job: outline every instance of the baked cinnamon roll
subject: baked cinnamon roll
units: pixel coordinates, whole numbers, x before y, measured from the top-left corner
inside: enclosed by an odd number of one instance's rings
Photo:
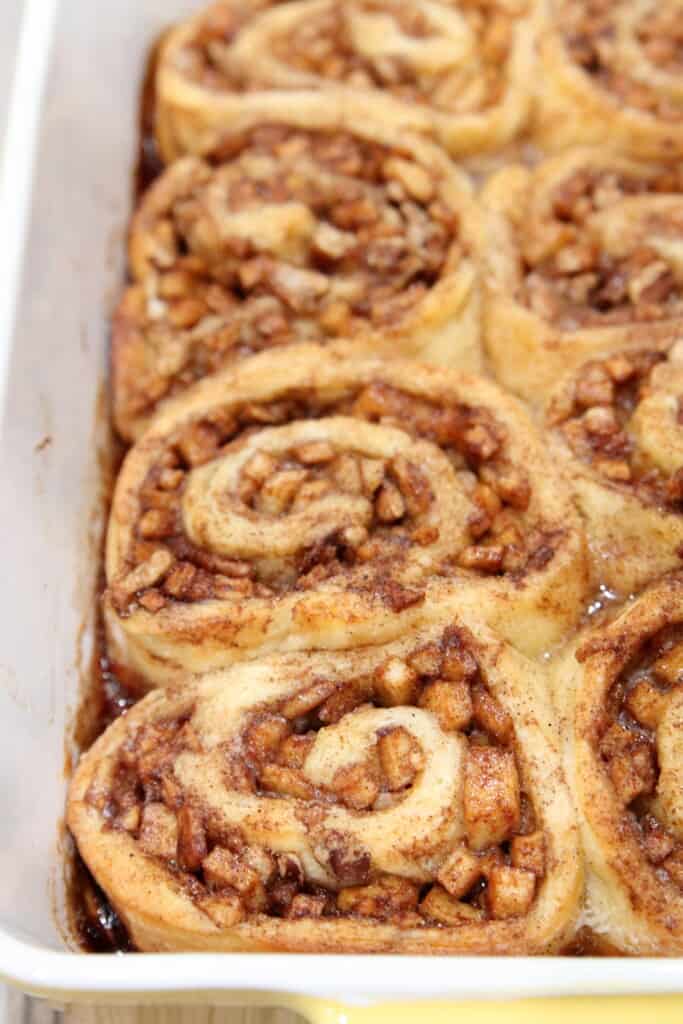
[[[162,686],[190,672],[202,672],[274,649],[339,648],[387,641],[433,615],[435,605],[475,603],[507,638],[533,655],[554,644],[575,621],[587,585],[583,533],[566,484],[554,468],[541,439],[522,407],[490,381],[397,359],[385,362],[348,343],[322,348],[312,344],[263,353],[204,380],[164,410],[126,458],[116,487],[108,533],[105,607],[114,659]]]
[[[559,459],[564,463],[586,522],[597,577],[625,597],[662,573],[681,567],[683,548],[683,339],[678,341],[624,349],[619,347],[585,362],[562,382],[548,406],[546,421]]]
[[[480,295],[473,258],[471,183],[440,150],[421,139],[358,126],[349,132],[300,130],[284,117],[281,124],[259,127],[223,143],[222,155],[210,162],[191,156],[172,165],[147,191],[132,221],[129,249],[133,285],[126,290],[114,319],[112,353],[114,411],[117,428],[126,440],[138,436],[160,402],[237,357],[294,341],[325,342],[332,338],[359,336],[371,347],[477,371],[480,366]]]
[[[546,0],[546,27],[541,36],[536,136],[544,147],[556,148],[579,143],[605,143],[633,156],[657,159],[679,158],[683,153],[683,102],[680,0]]]
[[[587,865],[587,906],[583,916],[594,932],[625,952],[646,955],[682,955],[683,940],[683,578],[676,576],[662,580],[625,608],[611,624],[591,631],[558,667],[556,677],[557,702],[562,711],[568,781],[577,801]]]
[[[543,671],[477,625],[475,638],[461,622],[445,621],[390,645],[344,653],[279,655],[185,682],[183,689],[154,691],[111,726],[81,760],[71,786],[67,820],[81,854],[141,950],[266,950],[324,952],[468,953],[542,953],[558,949],[573,933],[582,889],[582,869],[575,818],[562,773]]]
[[[530,109],[534,54],[535,0],[463,0],[446,3],[427,0],[351,0],[342,4],[329,0],[300,0],[286,4],[244,3],[223,0],[171,32],[162,49],[156,79],[156,128],[161,153],[168,162],[185,153],[207,153],[223,132],[285,113],[301,126],[322,125],[353,126],[359,123],[432,134],[455,155],[494,150],[511,139],[525,126]]]
[[[512,165],[492,177],[483,190],[479,252],[486,269],[488,296],[485,331],[488,350],[496,375],[503,384],[534,403],[542,403],[560,375],[594,353],[618,343],[667,339],[683,327],[683,264],[680,253],[683,236],[683,175],[677,167],[642,163],[594,149],[577,149],[550,159],[531,169]]]

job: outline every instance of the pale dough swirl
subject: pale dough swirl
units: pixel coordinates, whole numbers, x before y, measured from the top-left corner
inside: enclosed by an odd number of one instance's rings
[[[547,149],[565,148],[578,143],[602,144],[639,158],[676,160],[683,152],[683,93],[679,33],[683,8],[677,0],[545,0],[545,25],[540,34],[540,87],[538,91],[535,130],[536,139]]]
[[[683,724],[683,583],[680,576],[665,578],[648,589],[608,624],[585,633],[555,668],[555,693],[565,745],[565,761],[569,784],[577,801],[588,870],[585,922],[620,950],[633,954],[680,956],[683,950],[683,752],[680,741]]]
[[[451,486],[452,467],[446,456],[427,442],[414,442],[401,430],[374,424],[359,423],[350,417],[332,417],[261,430],[236,451],[190,472],[182,500],[182,515],[185,532],[193,543],[230,557],[252,559],[264,575],[272,575],[300,550],[303,535],[312,546],[334,533],[356,527],[367,529],[373,520],[373,497],[340,491],[323,493],[301,507],[277,516],[256,517],[245,509],[237,494],[240,474],[254,454],[282,455],[306,443],[327,443],[363,457],[385,460],[400,457],[419,467],[428,482],[433,497],[432,512],[425,517],[423,526],[438,528],[438,540],[427,546],[416,546],[407,554],[405,576],[407,582],[419,581],[425,568],[433,568],[466,543],[466,522],[469,506],[465,494]],[[438,515],[438,507],[450,509],[448,518]]]
[[[683,331],[683,179],[677,166],[639,162],[603,149],[578,148],[547,159],[532,168],[510,165],[491,176],[482,190],[477,252],[482,266],[486,291],[484,340],[496,377],[503,385],[540,407],[559,377],[602,350],[611,350],[618,344],[672,340]]]
[[[659,776],[653,806],[655,815],[679,841],[683,841],[683,689],[679,689],[669,699],[657,728],[657,753],[659,765]]]
[[[622,347],[616,341],[563,377],[550,396],[544,417],[551,445],[565,467],[585,519],[597,579],[624,598],[661,574],[679,568],[683,551],[683,430],[680,412],[683,395],[683,340]]]
[[[114,417],[118,431],[127,441],[137,438],[162,403],[202,378],[247,355],[297,342],[327,343],[336,338],[360,339],[369,349],[418,358],[475,372],[481,370],[480,331],[481,302],[478,270],[473,257],[474,204],[471,182],[438,147],[421,137],[382,126],[371,130],[362,118],[347,130],[301,128],[286,113],[223,141],[223,151],[210,159],[188,156],[169,166],[144,193],[131,222],[129,260],[133,283],[124,291],[114,316],[111,359]]]
[[[402,707],[386,709],[360,708],[319,732],[301,770],[314,786],[330,787],[339,771],[364,762],[371,746],[381,732],[401,728],[413,738],[424,755],[424,766],[417,781],[403,801],[378,814],[351,811],[343,807],[332,807],[325,815],[325,830],[338,832],[364,847],[378,870],[419,881],[427,881],[433,873],[435,853],[463,837],[464,825],[462,812],[464,749],[460,736],[444,736],[432,714],[417,708]],[[308,879],[331,888],[338,885],[328,866],[316,856],[316,836],[298,814],[296,806],[288,801],[241,794],[222,797],[223,754],[218,749],[215,755],[184,753],[174,769],[184,788],[223,826],[241,828],[249,841],[267,845],[272,851],[297,853]],[[254,706],[254,676],[258,679],[258,668],[244,673],[245,684],[228,682],[206,710],[206,715],[229,724],[237,736],[241,727],[240,712],[248,713]],[[258,687],[259,703],[290,694],[292,684]],[[228,728],[220,729],[220,744],[232,741]],[[423,848],[425,853],[416,859],[413,850]]]
[[[309,652],[269,657],[149,695],[107,730],[81,761],[70,790],[68,821],[81,853],[141,950],[209,949],[431,953],[538,953],[556,950],[573,935],[582,888],[582,867],[570,798],[562,776],[543,670],[496,639],[482,622],[444,620],[390,645],[330,654]]]
[[[105,613],[114,660],[150,682],[165,685],[188,672],[204,672],[269,650],[345,647],[390,640],[414,623],[429,621],[436,607],[464,608],[471,602],[513,642],[534,656],[555,645],[577,619],[588,581],[582,528],[562,476],[556,473],[540,438],[520,405],[483,379],[398,360],[384,361],[351,344],[327,346],[296,346],[255,356],[200,383],[168,407],[128,455],[118,481],[108,533]]]
[[[223,0],[172,31],[162,48],[156,78],[156,127],[161,152],[167,162],[189,152],[206,154],[219,142],[222,133],[288,114],[298,125],[351,127],[360,123],[397,132],[412,131],[433,135],[455,156],[488,151],[514,138],[524,127],[530,114],[536,16],[536,3],[440,2],[433,0],[351,0],[340,5],[330,0],[304,0],[283,4],[237,4]]]

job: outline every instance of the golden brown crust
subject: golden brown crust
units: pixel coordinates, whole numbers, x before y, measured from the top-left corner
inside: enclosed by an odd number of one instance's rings
[[[683,855],[681,826],[681,684],[683,680],[683,579],[675,576],[663,579],[641,595],[610,624],[582,636],[555,670],[555,691],[565,743],[565,767],[578,807],[588,871],[585,918],[590,927],[623,951],[643,955],[680,955],[683,951]]]
[[[326,0],[280,4],[227,2],[223,0],[172,31],[162,49],[156,80],[156,122],[161,153],[168,162],[187,152],[210,152],[223,131],[239,129],[292,110],[300,126],[353,126],[359,123],[388,127],[392,132],[413,131],[433,135],[455,155],[488,151],[507,142],[523,129],[530,110],[536,3],[469,0],[445,3],[428,0],[353,0],[342,5]]]
[[[222,157],[209,161],[189,156],[169,167],[144,195],[131,223],[129,253],[133,284],[125,291],[114,319],[112,350],[114,413],[119,432],[128,440],[138,436],[161,402],[237,358],[296,341],[326,342],[336,337],[360,337],[368,347],[477,371],[481,367],[479,279],[471,256],[473,205],[470,182],[440,150],[421,139],[392,135],[385,130],[315,131],[297,129],[286,118],[223,141]]]
[[[391,639],[413,623],[430,620],[435,602],[458,608],[474,600],[509,639],[534,656],[557,643],[575,621],[587,586],[583,534],[563,479],[554,470],[535,429],[519,404],[486,380],[398,360],[384,361],[340,342],[323,350],[314,345],[260,354],[206,380],[168,406],[127,457],[118,480],[108,532],[105,606],[113,656],[162,686],[188,671],[201,672],[276,648],[336,648]]]
[[[683,346],[680,341],[623,347],[615,342],[560,381],[547,404],[545,423],[554,450],[565,467],[585,519],[597,578],[624,598],[663,573],[680,568],[683,555],[683,436],[679,399],[683,391]]]
[[[541,145],[550,150],[585,143],[607,145],[637,158],[676,160],[683,152],[683,99],[679,37],[680,7],[674,0],[545,0],[545,24],[540,35],[540,87],[537,94],[535,134]]]
[[[70,790],[68,821],[81,853],[142,950],[253,950],[433,953],[541,953],[559,948],[574,933],[582,885],[582,868],[571,804],[563,781],[542,670],[496,640],[480,622],[464,625],[443,620],[403,641],[343,654],[294,654],[248,663],[172,690],[156,691],[112,725],[81,761]],[[458,720],[430,707],[429,693],[438,685],[464,708]],[[401,676],[411,679],[410,694],[389,687]]]
[[[575,149],[529,168],[509,165],[491,178],[483,189],[477,248],[483,265],[487,294],[484,330],[486,347],[498,381],[538,406],[542,405],[559,377],[594,354],[617,345],[673,339],[683,318],[683,274],[677,253],[683,226],[683,180],[676,167],[640,163],[599,149]]]

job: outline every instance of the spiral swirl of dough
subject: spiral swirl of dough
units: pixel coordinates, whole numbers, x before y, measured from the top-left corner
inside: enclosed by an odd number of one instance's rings
[[[585,922],[619,949],[639,955],[680,955],[683,948],[683,751],[681,740],[683,721],[683,601],[683,581],[679,575],[667,577],[650,587],[607,626],[597,627],[582,636],[555,669],[555,696],[561,712],[568,780],[577,800],[588,870]]]
[[[600,351],[613,349],[616,344],[634,344],[647,333],[648,343],[674,339],[683,328],[683,179],[675,166],[639,162],[604,150],[578,148],[545,160],[532,169],[511,165],[494,174],[483,188],[477,250],[483,265],[487,296],[484,333],[486,347],[498,381],[537,406],[542,406],[559,377]]]
[[[657,752],[659,767],[659,775],[653,807],[655,815],[679,841],[683,841],[683,690],[679,689],[669,699],[656,732]]]
[[[350,127],[361,123],[433,135],[455,155],[488,151],[511,140],[525,126],[531,107],[530,69],[534,59],[535,3],[454,2],[378,0],[352,0],[341,5],[329,0],[302,0],[285,4],[238,4],[222,1],[171,32],[162,49],[156,81],[156,124],[161,153],[168,162],[188,152],[210,152],[225,131],[282,116],[285,110],[300,126],[331,125]]]
[[[129,242],[129,261],[133,282],[124,292],[114,317],[112,345],[113,406],[117,429],[127,441],[138,437],[160,405],[202,378],[250,354],[296,342],[328,342],[337,338],[358,338],[370,349],[480,371],[480,280],[472,255],[474,206],[470,181],[437,146],[424,139],[381,126],[371,130],[362,117],[351,129],[301,129],[285,110],[281,117],[232,135],[220,154],[209,160],[190,156],[173,163],[145,192],[133,217]]]
[[[639,447],[651,464],[669,477],[673,477],[683,465],[683,424],[680,417],[680,400],[683,395],[683,346],[678,343],[669,351],[669,358],[655,366],[651,373],[646,394],[635,409],[631,421],[631,429]]]
[[[544,147],[557,150],[578,143],[600,144],[607,137],[611,147],[633,156],[654,159],[678,158],[683,151],[683,130],[680,125],[683,102],[677,32],[681,14],[680,0],[595,0],[591,4],[578,0],[547,0],[545,7],[545,27],[541,32],[540,59],[544,85],[537,98],[536,136]]]
[[[437,606],[464,607],[474,601],[506,637],[534,656],[557,642],[578,616],[587,583],[583,531],[562,478],[556,474],[533,425],[519,405],[485,380],[398,360],[384,361],[353,345],[342,343],[322,349],[314,345],[263,353],[207,379],[171,404],[128,455],[118,480],[108,535],[105,611],[114,660],[153,683],[167,685],[181,674],[211,670],[268,650],[343,647],[389,640],[414,623],[429,620]]]
[[[357,528],[367,529],[373,521],[373,496],[348,493],[342,490],[322,493],[298,509],[293,508],[275,518],[267,514],[260,516],[245,508],[238,496],[239,476],[255,454],[283,455],[307,443],[330,444],[337,450],[379,460],[403,459],[419,468],[433,498],[425,512],[417,517],[417,526],[437,532],[436,540],[414,548],[407,556],[405,582],[419,581],[425,570],[436,569],[449,554],[466,543],[466,518],[469,507],[465,493],[456,486],[450,462],[442,452],[426,442],[413,442],[403,431],[374,424],[359,424],[349,417],[331,417],[322,420],[290,424],[260,431],[236,451],[194,470],[189,474],[182,501],[184,531],[193,543],[229,557],[251,559],[264,575],[273,575],[305,546],[323,542],[329,535]],[[449,509],[449,517],[439,515],[438,509]]]
[[[344,807],[332,807],[325,815],[325,831],[342,834],[350,844],[361,844],[378,870],[419,881],[428,881],[441,851],[464,836],[463,803],[464,743],[458,735],[444,735],[431,713],[412,707],[391,708],[361,708],[320,731],[302,767],[303,776],[314,786],[325,788],[333,784],[338,772],[362,763],[378,734],[400,728],[413,738],[424,758],[424,766],[406,798],[381,813],[354,811]],[[319,836],[302,820],[297,806],[289,801],[241,794],[222,794],[223,753],[219,748],[214,757],[188,752],[181,756],[174,769],[186,792],[204,806],[223,828],[239,827],[250,842],[263,844],[279,852],[294,852],[299,857],[307,877],[320,884],[335,888],[339,885],[319,848]],[[247,680],[242,686],[229,683],[202,712],[229,725],[220,731],[220,745],[228,743],[241,732],[240,712],[248,714],[254,703],[254,673],[246,672]],[[258,687],[259,703],[276,699],[291,692],[291,684]],[[197,723],[201,729],[205,715]],[[416,859],[415,849],[422,851]]]
[[[572,936],[583,886],[576,825],[562,774],[542,669],[497,640],[480,621],[442,621],[390,645],[334,654],[310,653],[275,656],[187,682],[183,689],[155,691],[112,725],[81,761],[70,791],[68,820],[81,853],[141,949],[274,949],[300,951],[541,952],[554,950]]]
[[[662,573],[680,568],[683,539],[683,428],[679,415],[683,393],[683,343],[679,341],[623,348],[615,343],[563,378],[551,396],[545,414],[553,449],[566,468],[586,522],[598,580],[625,597]]]

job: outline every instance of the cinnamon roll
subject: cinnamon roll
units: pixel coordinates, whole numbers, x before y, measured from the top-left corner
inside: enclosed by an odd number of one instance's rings
[[[525,126],[530,111],[536,0],[453,0],[447,3],[425,0],[351,0],[340,5],[332,0],[300,0],[284,4],[246,3],[223,0],[171,32],[162,49],[156,79],[156,125],[160,151],[168,162],[185,153],[207,153],[225,129],[239,128],[285,113],[301,126],[334,124],[348,127],[360,123],[432,134],[456,156],[495,149],[509,141]]]
[[[129,440],[139,435],[160,402],[237,357],[294,341],[325,342],[334,337],[362,337],[366,345],[476,371],[480,368],[480,300],[477,274],[470,252],[473,243],[471,185],[440,150],[420,138],[357,126],[351,132],[299,130],[284,115],[280,124],[262,125],[224,142],[221,155],[210,161],[190,156],[169,167],[144,196],[132,222],[129,250],[133,284],[125,292],[114,319],[112,353],[114,414],[118,431]]]
[[[587,906],[583,917],[594,931],[625,952],[644,955],[679,955],[683,954],[683,682],[683,578],[679,575],[662,580],[625,608],[611,624],[590,631],[559,665],[556,675],[557,702],[563,713],[568,780],[577,802],[587,865]]]
[[[274,649],[336,648],[387,641],[433,615],[435,605],[476,603],[507,638],[534,656],[556,642],[574,622],[587,585],[583,534],[567,488],[523,408],[487,380],[400,360],[382,360],[347,342],[324,348],[311,344],[262,353],[204,380],[164,410],[126,458],[116,488],[108,532],[105,607],[113,658],[162,686],[189,672],[202,672]]]
[[[683,546],[683,340],[613,350],[589,360],[562,382],[549,404],[546,419],[558,457],[564,463],[585,519],[597,574],[602,583],[626,596],[657,576],[681,566]]]
[[[531,169],[510,165],[489,180],[483,191],[478,251],[485,266],[488,294],[485,331],[487,348],[498,380],[528,400],[541,404],[561,374],[584,361],[589,355],[618,343],[667,339],[683,327],[683,264],[680,253],[683,237],[683,174],[674,166],[641,163],[593,149],[577,149],[550,159]]]
[[[683,155],[683,67],[680,0],[546,0],[546,29],[541,33],[539,74],[543,86],[538,90],[536,136],[544,147],[557,148],[579,143],[604,143],[636,157],[674,159]]]
[[[182,689],[154,691],[112,725],[81,760],[71,786],[67,820],[81,854],[141,950],[270,950],[316,952],[477,953],[541,953],[556,950],[572,936],[583,886],[577,827],[564,779],[542,670],[477,626],[476,639],[462,623],[444,620],[407,639],[350,653],[278,655],[189,681]]]

